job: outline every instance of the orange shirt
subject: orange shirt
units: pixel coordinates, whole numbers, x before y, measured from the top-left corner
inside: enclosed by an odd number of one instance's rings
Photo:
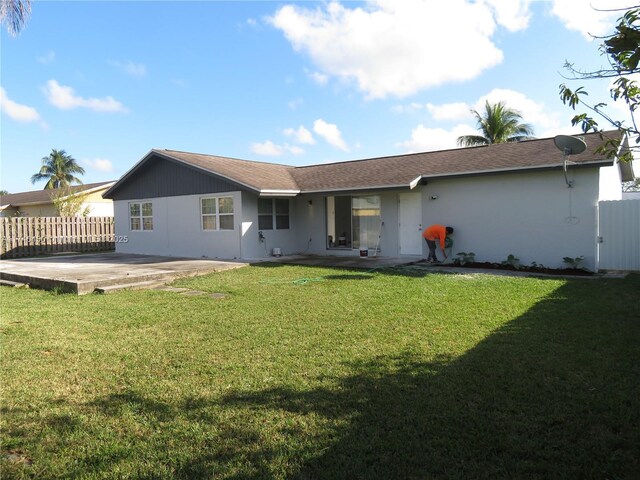
[[[423,231],[422,236],[426,239],[430,240],[435,241],[439,240],[441,248],[443,249],[445,248],[446,228],[445,226],[437,224],[428,227]]]

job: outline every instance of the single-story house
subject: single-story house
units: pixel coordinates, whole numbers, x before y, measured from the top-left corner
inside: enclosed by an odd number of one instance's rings
[[[401,155],[298,167],[170,150],[152,149],[103,195],[114,200],[116,235],[127,240],[116,244],[116,250],[122,252],[194,257],[254,259],[275,254],[360,255],[361,249],[382,256],[424,255],[427,249],[420,232],[429,224],[440,223],[455,227],[452,252],[474,252],[478,261],[503,261],[512,253],[524,264],[535,262],[550,267],[562,267],[564,257],[584,256],[586,268],[597,269],[597,201],[621,198],[621,182],[635,178],[632,164],[607,158],[595,151],[603,142],[597,133],[582,136],[588,147],[583,153],[568,156],[568,161],[550,138],[502,144]]]
[[[82,196],[83,200],[80,210],[80,214],[92,217],[101,216],[114,216],[113,201],[102,196],[108,189],[114,185],[115,181],[104,182],[85,184],[72,186],[67,189],[46,189],[9,194],[0,196],[0,217],[7,217],[19,216],[24,217],[55,217],[59,215],[53,200],[59,197],[72,196]]]

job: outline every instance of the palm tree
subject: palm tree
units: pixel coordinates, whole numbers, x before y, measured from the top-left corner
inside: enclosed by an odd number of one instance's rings
[[[6,24],[9,34],[15,37],[19,34],[31,12],[31,0],[0,0],[0,19],[3,24]]]
[[[507,108],[504,102],[500,102],[492,105],[487,100],[485,106],[485,111],[483,115],[475,110],[471,110],[477,120],[478,130],[483,135],[466,135],[458,137],[457,142],[459,146],[467,147],[485,145],[518,141],[533,138],[534,133],[532,128],[529,124],[521,123],[523,117],[518,111]]]
[[[39,172],[35,174],[31,177],[31,183],[42,180],[49,180],[43,189],[50,189],[70,186],[74,182],[82,185],[82,180],[72,174],[84,174],[85,172],[83,168],[77,164],[76,160],[63,150],[58,150],[52,149],[51,153],[47,156],[42,158],[42,166]]]

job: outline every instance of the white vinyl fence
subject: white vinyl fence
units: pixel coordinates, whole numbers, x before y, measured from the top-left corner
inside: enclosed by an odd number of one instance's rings
[[[599,202],[598,208],[599,236],[598,240],[599,270],[611,270],[640,271],[640,199],[634,200],[604,201]]]

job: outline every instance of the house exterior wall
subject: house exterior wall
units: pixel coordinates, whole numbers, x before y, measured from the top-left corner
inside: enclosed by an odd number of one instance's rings
[[[117,239],[116,252],[147,254],[199,258],[223,258],[228,259],[241,258],[241,230],[242,206],[241,191],[200,195],[188,195],[145,199],[121,200],[114,201],[115,209],[115,232]],[[233,198],[234,208],[234,230],[205,231],[201,226],[200,198],[211,196],[229,196]],[[132,231],[129,224],[129,205],[130,201],[151,202],[153,211],[153,231]],[[126,235],[128,241],[122,241]]]
[[[0,217],[12,217],[16,215],[17,211],[16,207],[12,207],[8,206],[0,211]]]
[[[622,183],[620,168],[617,163],[608,167],[600,167],[599,192],[599,201],[614,200],[618,200],[622,199]]]
[[[0,216],[5,217],[9,217],[17,215],[29,217],[55,217],[59,216],[58,212],[53,203],[43,203],[31,205],[22,205],[18,207],[9,207],[0,212]],[[99,216],[114,216],[113,202],[109,199],[102,198],[102,194],[106,189],[85,195],[85,199],[80,210],[82,212],[88,209],[88,213],[86,216],[92,217]]]
[[[37,205],[27,205],[21,206],[17,209],[19,212],[20,216],[33,217],[55,217],[59,216],[58,212],[53,204],[39,204]]]
[[[563,267],[563,257],[585,256],[585,267],[594,270],[596,266],[596,220],[600,181],[599,169],[575,169],[569,174],[575,186],[568,189],[562,172],[557,170],[534,173],[518,173],[430,181],[423,189],[423,226],[440,223],[454,227],[452,255],[458,252],[475,252],[477,261],[502,262],[510,253],[521,259],[522,264],[538,263],[553,268]],[[430,200],[432,195],[438,195],[437,200]]]
[[[270,256],[275,247],[280,248],[283,255],[293,254],[301,252],[301,245],[306,242],[303,226],[304,209],[306,205],[298,198],[289,198],[289,229],[259,230],[258,225],[258,195],[246,191],[241,193],[242,199],[242,242],[241,247],[243,259],[262,258]],[[258,231],[262,231],[265,241],[260,241]]]
[[[88,217],[114,216],[114,211],[113,202],[109,201],[110,202],[85,202],[82,206],[89,209]]]
[[[561,170],[434,179],[414,190],[422,194],[422,226],[439,223],[455,227],[453,257],[458,252],[474,252],[478,261],[501,262],[513,253],[524,264],[536,263],[555,268],[563,266],[563,257],[584,256],[586,268],[596,269],[597,205],[604,187],[613,192],[616,181],[615,172],[594,168],[576,168],[569,173],[575,187],[568,188]],[[327,229],[326,194],[304,194],[290,199],[290,229],[263,231],[264,243],[259,240],[258,231],[257,194],[237,190],[218,194],[234,197],[234,231],[202,231],[199,200],[205,195],[186,195],[135,200],[153,202],[154,232],[131,231],[129,227],[128,200],[115,200],[115,220],[116,236],[128,235],[128,243],[117,242],[116,251],[123,252],[213,258],[266,258],[276,246],[285,254],[304,253],[322,255],[359,255],[357,250],[327,249]],[[381,195],[381,217],[380,256],[399,256],[398,194],[409,190],[366,192]],[[426,257],[426,243],[422,252]]]

